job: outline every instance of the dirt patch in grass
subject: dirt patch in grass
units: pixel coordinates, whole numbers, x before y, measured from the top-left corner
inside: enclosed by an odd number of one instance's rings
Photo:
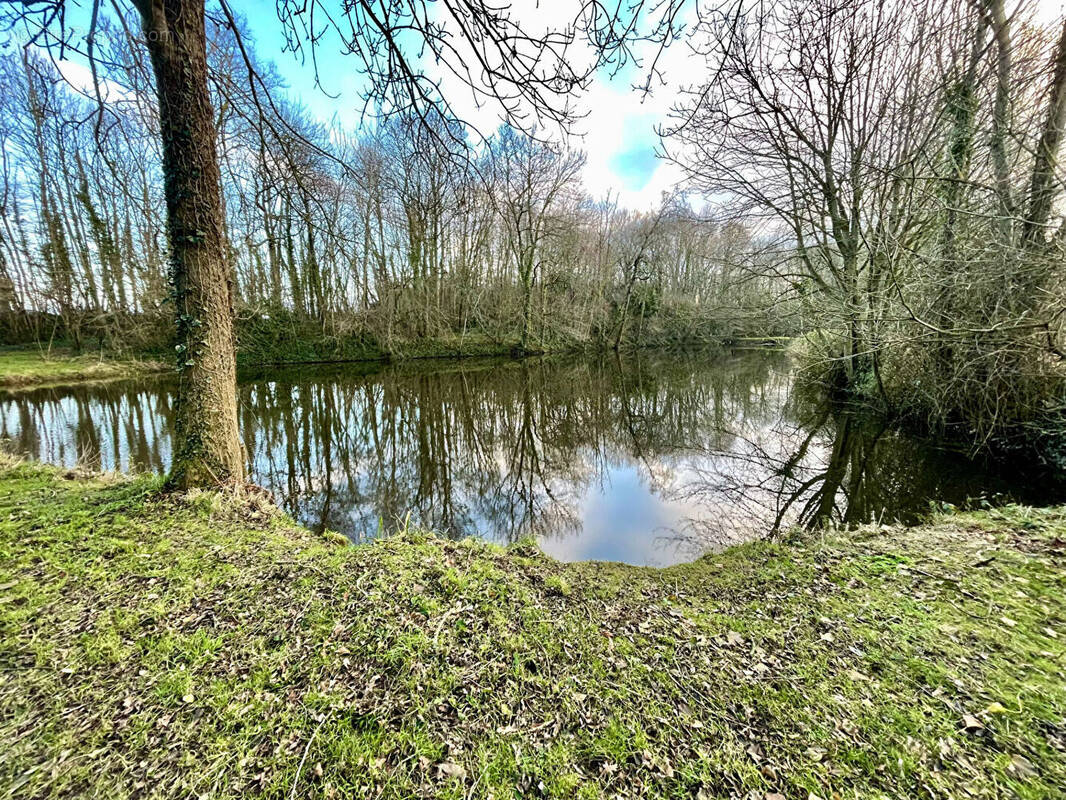
[[[24,465],[0,470],[0,794],[21,797],[751,797],[1061,797],[1066,789],[1065,564],[1053,542],[1066,530],[1062,511],[1014,509],[942,518],[920,529],[881,529],[745,547],[667,570],[553,562],[528,543],[506,549],[410,532],[374,545],[347,548],[304,531],[263,505],[251,508],[214,494],[164,499],[151,479],[65,479],[55,470]]]

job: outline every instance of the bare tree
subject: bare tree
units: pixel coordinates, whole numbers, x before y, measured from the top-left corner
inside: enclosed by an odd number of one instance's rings
[[[492,185],[489,194],[507,231],[507,246],[522,287],[522,298],[520,350],[529,351],[534,283],[544,255],[543,245],[551,230],[552,217],[576,189],[578,174],[586,161],[583,153],[568,150],[521,135],[512,128],[506,127],[501,129],[490,145],[490,164]]]

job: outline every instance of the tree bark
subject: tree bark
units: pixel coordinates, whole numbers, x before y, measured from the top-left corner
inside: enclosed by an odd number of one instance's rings
[[[528,354],[531,329],[532,303],[533,265],[530,265],[523,269],[521,276],[523,291],[522,325],[520,339],[520,349],[523,354]]]
[[[996,193],[999,201],[1000,229],[1005,245],[1009,245],[1013,226],[1014,205],[1010,183],[1010,171],[1007,155],[1007,139],[1010,126],[1010,83],[1012,71],[1012,46],[1009,20],[1005,13],[1003,0],[989,0],[988,6],[996,45],[996,87],[990,148],[994,167]]]
[[[175,412],[175,447],[169,482],[176,488],[214,486],[244,480],[244,455],[238,430],[233,312],[233,281],[224,234],[224,214],[213,111],[207,83],[206,41],[203,0],[136,0],[136,5],[142,16],[158,94],[172,291],[176,308],[180,377]]]
[[[1047,118],[1037,150],[1031,181],[1030,196],[1030,208],[1025,224],[1025,238],[1028,243],[1046,245],[1046,231],[1055,198],[1058,192],[1056,176],[1059,149],[1066,125],[1066,22],[1065,20],[1053,59],[1053,74],[1048,97]]]

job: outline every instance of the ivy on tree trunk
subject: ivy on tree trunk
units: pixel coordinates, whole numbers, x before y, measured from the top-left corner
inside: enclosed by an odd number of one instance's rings
[[[238,430],[233,312],[233,283],[224,234],[224,212],[213,110],[207,84],[206,42],[203,0],[138,0],[156,81],[158,97],[170,258],[170,275],[177,318],[177,351],[180,377],[175,413],[175,450],[169,483],[178,488],[217,485],[244,480],[244,456]]]

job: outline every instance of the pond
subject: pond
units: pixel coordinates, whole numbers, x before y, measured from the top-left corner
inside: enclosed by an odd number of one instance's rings
[[[796,368],[784,353],[752,350],[703,353],[436,362],[269,370],[240,380],[240,419],[252,480],[271,491],[280,505],[309,528],[337,530],[357,543],[393,531],[408,521],[453,537],[476,536],[503,544],[533,535],[547,553],[564,560],[608,560],[659,566],[695,559],[700,554],[796,525],[814,526],[823,522],[914,521],[936,504],[1014,501],[1047,503],[1060,493],[1038,475],[1000,474],[957,454],[899,434],[874,421],[827,411],[796,392]],[[101,469],[165,471],[169,463],[174,378],[20,392],[0,397],[0,433],[10,450],[42,461]]]

